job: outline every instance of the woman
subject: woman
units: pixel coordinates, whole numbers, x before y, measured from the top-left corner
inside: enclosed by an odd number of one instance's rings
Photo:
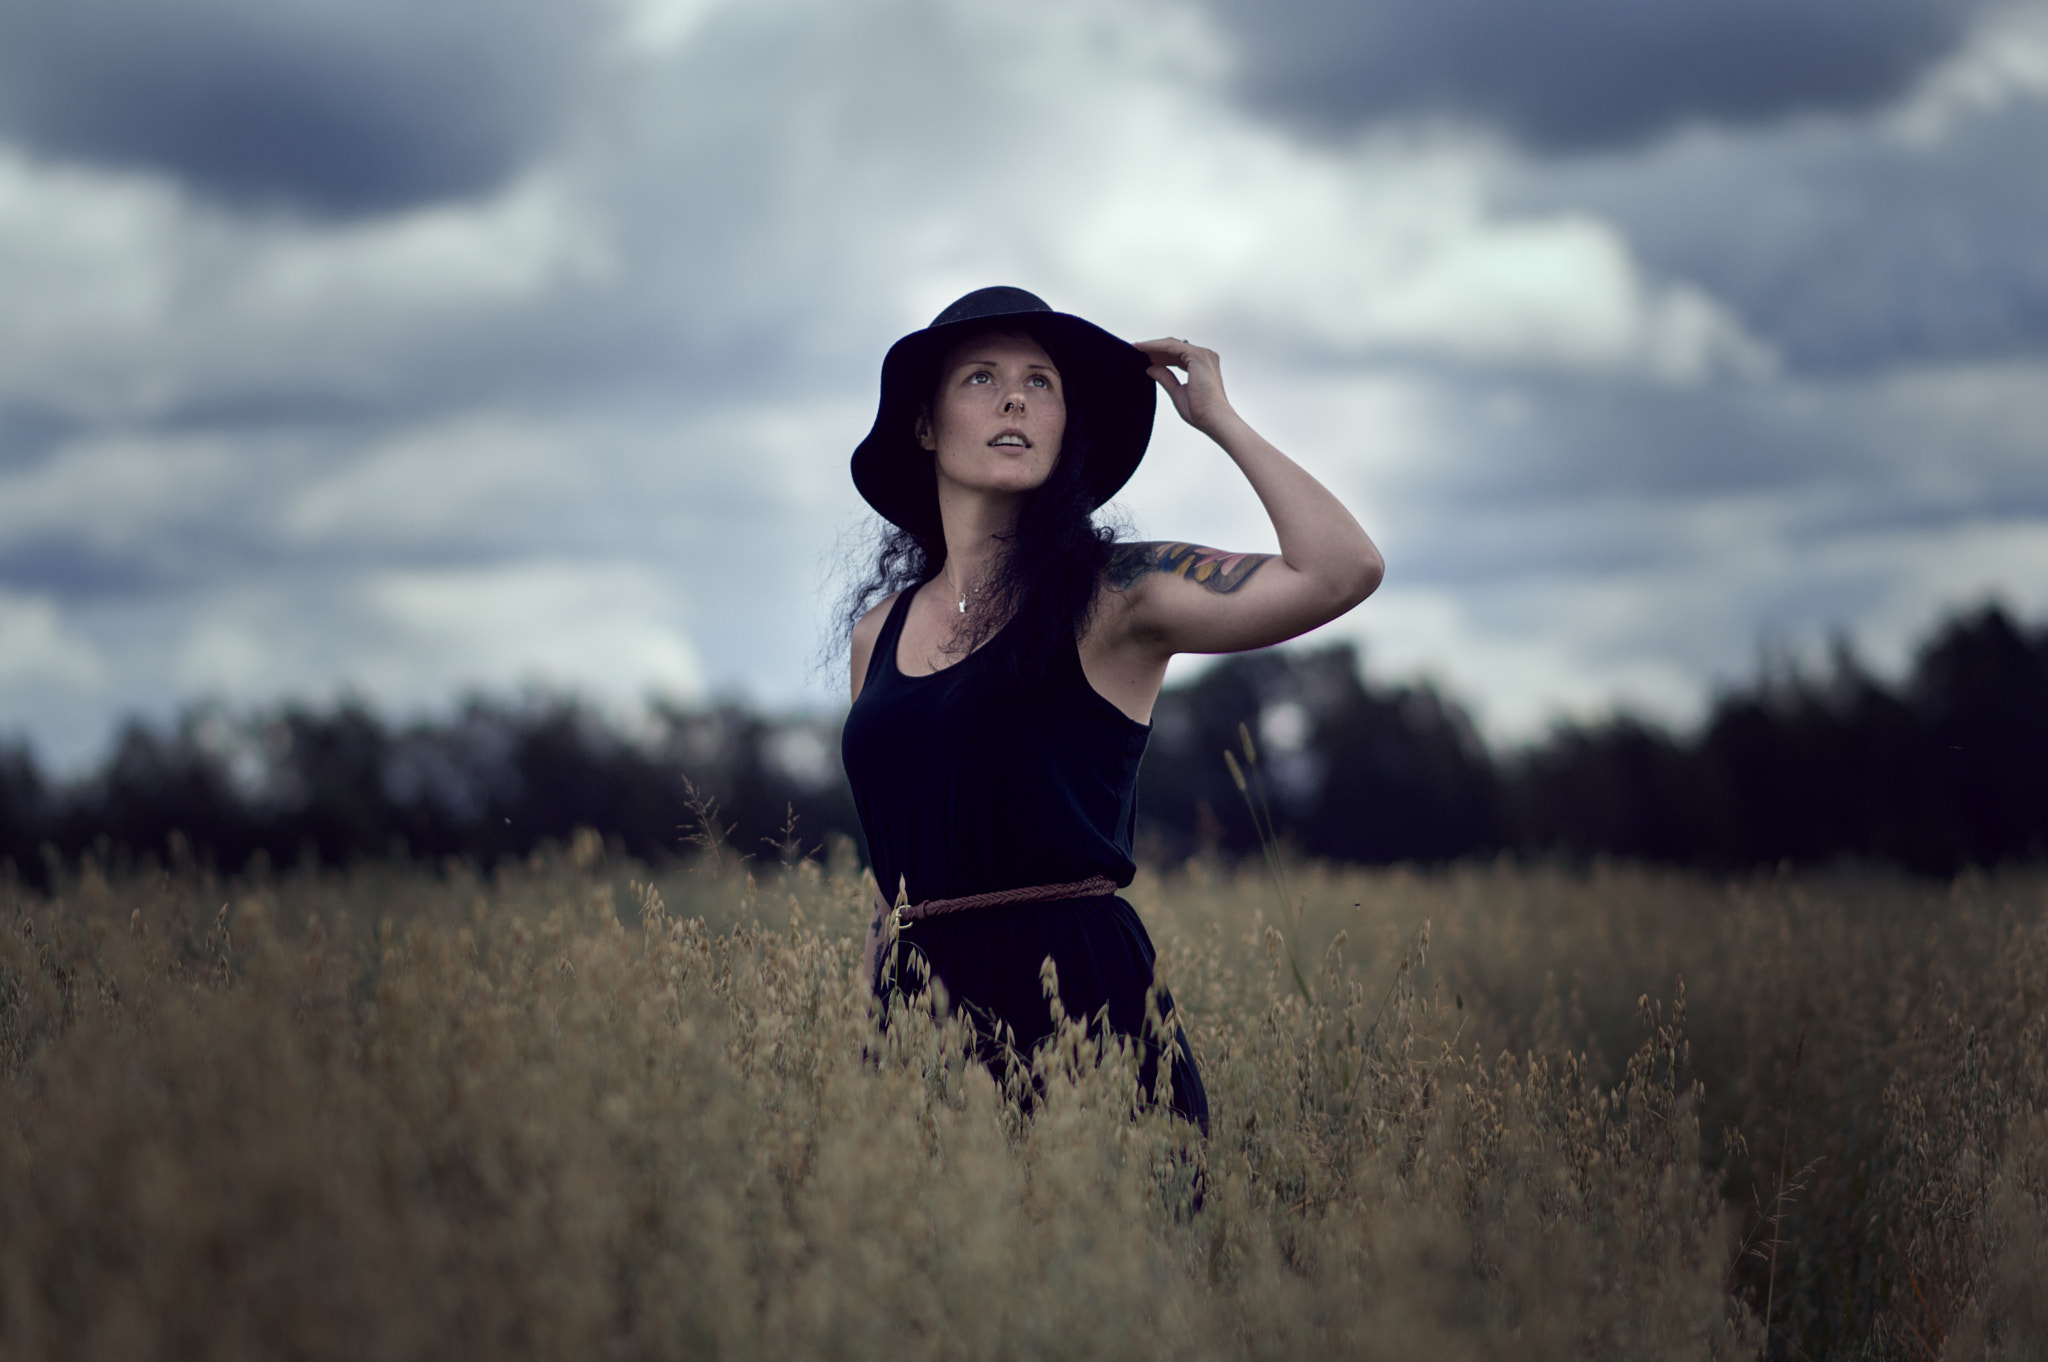
[[[879,904],[867,951],[870,978],[880,994],[934,980],[976,1020],[984,1059],[999,1069],[1006,1049],[1024,1056],[1053,1030],[1040,967],[1050,959],[1063,1011],[1145,1045],[1141,1081],[1150,1092],[1160,1052],[1145,1023],[1155,950],[1134,912],[1113,890],[1131,882],[1135,778],[1168,660],[1177,652],[1236,652],[1276,643],[1327,622],[1361,602],[1380,582],[1384,564],[1371,540],[1334,496],[1242,421],[1225,397],[1216,353],[1170,338],[1132,345],[1019,289],[994,287],[966,295],[887,354],[877,421],[851,459],[856,488],[895,528],[851,613],[851,707],[843,754],[878,883],[893,906]],[[1236,463],[1272,519],[1280,554],[1230,554],[1181,543],[1118,543],[1090,517],[1133,473],[1150,437],[1156,386]],[[1182,1037],[1171,1069],[1174,1110],[1207,1128],[1206,1098]]]

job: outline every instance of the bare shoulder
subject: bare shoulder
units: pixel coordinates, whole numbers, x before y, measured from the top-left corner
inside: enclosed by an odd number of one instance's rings
[[[900,592],[892,592],[883,598],[862,615],[853,627],[852,636],[855,647],[867,646],[871,648]]]
[[[854,625],[850,640],[850,698],[857,698],[865,678],[872,653],[889,611],[901,592],[889,594],[866,612]]]
[[[1216,594],[1232,594],[1244,585],[1260,567],[1277,555],[1258,553],[1232,553],[1178,541],[1145,541],[1117,545],[1104,575],[1106,584],[1116,591],[1128,591],[1154,576],[1180,578],[1197,584]]]

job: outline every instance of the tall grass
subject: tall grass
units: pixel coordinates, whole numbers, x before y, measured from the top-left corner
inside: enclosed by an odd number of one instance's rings
[[[1287,867],[1302,922],[1283,943],[1259,879],[1201,864],[1133,886],[1210,1090],[1212,1138],[1132,1101],[1135,1057],[1092,1045],[1078,1022],[1035,1059],[1041,1097],[1027,1116],[974,1061],[957,1022],[915,1014],[878,1031],[853,971],[869,892],[847,863],[648,874],[588,839],[492,878],[387,868],[221,884],[198,872],[75,875],[46,896],[0,887],[0,1357],[243,1357],[1661,1357],[2039,1355],[2048,1201],[2048,876],[1928,885],[1880,876],[1714,882],[1612,867],[1581,874],[1498,865],[1427,874]]]

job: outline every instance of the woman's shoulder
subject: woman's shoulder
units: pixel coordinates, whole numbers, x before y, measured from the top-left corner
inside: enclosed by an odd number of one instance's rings
[[[871,645],[883,627],[890,611],[903,592],[899,591],[887,594],[864,613],[853,627],[853,640],[858,647],[863,641]]]

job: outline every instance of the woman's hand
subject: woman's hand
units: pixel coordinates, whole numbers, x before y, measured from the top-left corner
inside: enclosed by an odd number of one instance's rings
[[[1238,419],[1225,393],[1217,353],[1174,337],[1136,343],[1136,347],[1153,361],[1146,371],[1166,392],[1182,419],[1213,438],[1220,438],[1223,428]],[[1188,375],[1184,381],[1172,372],[1176,367]]]

